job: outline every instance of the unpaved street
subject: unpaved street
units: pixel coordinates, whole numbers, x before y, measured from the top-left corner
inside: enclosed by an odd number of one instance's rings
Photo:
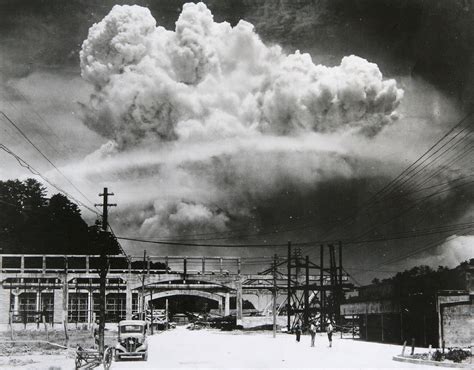
[[[213,330],[190,331],[182,327],[149,337],[150,350],[148,362],[131,361],[114,363],[111,369],[159,368],[282,368],[326,368],[330,367],[347,368],[420,368],[420,365],[413,365],[392,361],[392,356],[401,352],[401,346],[388,345],[335,338],[333,348],[328,348],[327,337],[322,335],[317,337],[315,347],[311,349],[309,336],[303,336],[301,343],[296,343],[294,335],[280,334],[274,339],[270,332],[225,332]],[[433,367],[423,366],[423,370],[436,369]]]

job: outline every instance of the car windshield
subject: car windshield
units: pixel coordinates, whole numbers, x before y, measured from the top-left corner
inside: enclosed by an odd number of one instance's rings
[[[124,325],[120,327],[120,332],[123,333],[141,333],[143,330],[143,326],[141,325]]]

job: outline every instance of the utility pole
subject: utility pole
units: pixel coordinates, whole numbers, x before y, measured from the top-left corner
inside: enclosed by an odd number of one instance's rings
[[[340,310],[340,306],[343,302],[344,298],[343,283],[343,275],[342,254],[342,244],[340,240],[338,245],[339,269],[339,278],[338,299],[338,303],[336,315],[338,322],[339,325],[342,325],[341,321]],[[341,333],[342,335],[342,330]]]
[[[287,262],[287,332],[289,333],[291,329],[291,241],[288,241]]]
[[[142,315],[142,320],[146,320],[145,300],[145,274],[146,254],[146,249],[144,252],[143,262],[142,279],[142,290],[141,301]]]
[[[309,256],[305,256],[305,278],[304,299],[304,323],[305,329],[309,327],[310,310],[309,303]]]
[[[108,193],[107,187],[104,187],[103,192],[99,196],[103,197],[103,204],[97,204],[94,206],[102,206],[102,233],[100,239],[101,248],[100,259],[100,268],[99,275],[100,279],[99,302],[99,309],[100,313],[99,318],[99,351],[102,355],[104,352],[104,336],[106,313],[106,279],[108,271],[109,263],[107,255],[107,250],[108,238],[107,234],[108,226],[108,208],[117,205],[108,203],[108,197],[115,195],[112,193]]]
[[[154,312],[153,295],[153,289],[151,289],[150,294],[150,302],[151,320],[151,333],[153,336],[154,332]]]
[[[276,325],[277,305],[276,301],[277,299],[277,285],[276,281],[277,265],[277,255],[275,254],[274,256],[272,273],[273,271],[273,338],[277,337],[276,336],[276,331],[277,323]]]
[[[325,322],[326,304],[325,300],[324,279],[324,245],[320,245],[320,311],[321,309],[320,316],[320,331],[324,333],[325,327]]]

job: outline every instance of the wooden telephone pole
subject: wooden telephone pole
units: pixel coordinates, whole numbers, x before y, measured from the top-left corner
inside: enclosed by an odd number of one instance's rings
[[[99,352],[104,354],[104,337],[106,313],[106,280],[109,264],[107,253],[108,242],[109,240],[107,235],[108,227],[108,208],[117,205],[108,203],[108,197],[115,195],[112,193],[108,193],[108,189],[106,186],[103,191],[99,196],[103,197],[103,204],[96,204],[96,206],[102,206],[102,234],[100,240],[101,249],[100,254],[100,268],[99,275],[100,279],[99,302],[99,309],[100,313],[99,318]]]
[[[273,277],[273,305],[272,309],[273,319],[273,338],[277,337],[276,336],[277,322],[276,323],[277,313],[277,283],[276,279],[277,271],[277,256],[275,253],[273,261],[273,267],[272,271]]]

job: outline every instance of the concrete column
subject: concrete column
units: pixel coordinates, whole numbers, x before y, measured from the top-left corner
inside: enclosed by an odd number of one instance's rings
[[[226,292],[225,297],[224,314],[225,316],[229,316],[230,314],[230,296],[229,292]]]
[[[222,315],[223,313],[223,299],[225,298],[221,298],[220,300],[219,298],[218,304],[219,314]]]
[[[86,273],[88,274],[90,271],[90,258],[88,254],[86,257],[85,264],[86,262]]]
[[[384,341],[384,316],[382,312],[381,314],[381,339],[383,343]]]
[[[62,279],[63,283],[62,292],[63,297],[62,298],[62,323],[63,321],[65,327],[67,327],[68,321],[68,275],[64,274]]]
[[[236,282],[236,304],[237,318],[236,316],[237,321],[237,325],[242,325],[243,311],[242,292],[242,283],[240,280]]]
[[[129,280],[127,280],[126,289],[126,319],[131,319],[132,315],[132,296],[133,298],[132,292],[131,285]]]
[[[63,320],[63,289],[55,289],[53,293],[54,297],[53,319],[53,323],[57,324],[61,324]]]
[[[87,321],[89,328],[92,323],[93,304],[93,295],[91,291],[89,289],[88,294],[88,301],[87,306],[88,312],[87,317]]]
[[[14,302],[13,313],[16,315],[20,314],[19,313],[19,292],[18,294],[14,294]]]
[[[143,295],[141,291],[140,290],[138,297],[137,308],[138,312],[143,313],[143,309],[142,308],[143,304],[142,303]],[[140,319],[142,319],[141,317]]]
[[[9,323],[10,303],[10,290],[4,288],[0,286],[0,328],[3,328],[3,325],[5,325]]]
[[[149,303],[151,299],[151,295],[145,295],[145,307],[146,309],[149,308],[150,304],[151,303]]]
[[[37,312],[41,311],[42,307],[41,309],[41,294],[39,290],[36,293],[36,310]]]
[[[94,324],[96,319],[94,312],[94,295],[92,290],[91,295],[91,323]]]

